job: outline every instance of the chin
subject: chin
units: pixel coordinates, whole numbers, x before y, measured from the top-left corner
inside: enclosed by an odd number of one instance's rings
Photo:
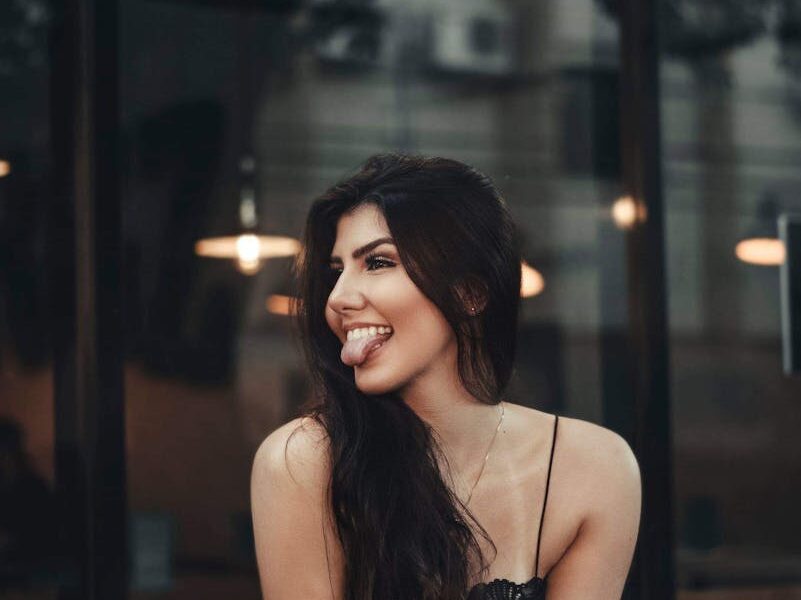
[[[356,374],[355,380],[356,386],[362,393],[370,395],[379,395],[389,393],[394,391],[399,388],[385,377],[377,376],[369,373]]]
[[[380,395],[392,392],[395,388],[391,386],[379,383],[375,383],[371,382],[369,383],[360,382],[357,378],[356,385],[360,392],[369,395]]]

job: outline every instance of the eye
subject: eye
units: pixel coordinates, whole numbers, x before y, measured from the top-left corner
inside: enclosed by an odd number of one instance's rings
[[[364,259],[368,266],[368,270],[374,270],[382,268],[386,268],[395,266],[394,262],[390,260],[380,256],[371,254]]]
[[[365,257],[364,261],[367,265],[367,271],[375,271],[379,269],[384,269],[395,266],[395,263],[387,258],[374,254],[370,254]],[[343,270],[340,266],[331,264],[326,267],[325,274],[329,279],[331,281],[336,281]]]

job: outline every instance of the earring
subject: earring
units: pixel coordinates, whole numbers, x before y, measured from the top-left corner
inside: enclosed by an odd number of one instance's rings
[[[474,307],[473,305],[470,309],[472,313],[475,313],[476,309],[475,305]]]

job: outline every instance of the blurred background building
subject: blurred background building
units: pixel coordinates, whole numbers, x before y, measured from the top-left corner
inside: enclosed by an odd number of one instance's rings
[[[642,463],[646,488],[644,526],[625,598],[801,599],[801,383],[788,358],[792,278],[776,221],[801,216],[801,3],[797,0],[255,0],[8,0],[0,5],[0,598],[259,599],[247,489],[253,453],[267,433],[294,416],[310,395],[302,358],[289,326],[290,264],[312,199],[375,152],[397,150],[452,157],[474,165],[495,179],[524,235],[524,284],[517,370],[511,401],[607,425],[629,439]]]

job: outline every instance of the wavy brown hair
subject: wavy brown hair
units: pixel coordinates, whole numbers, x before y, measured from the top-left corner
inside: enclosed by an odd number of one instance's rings
[[[504,201],[489,178],[466,164],[447,158],[384,154],[370,157],[358,172],[330,188],[309,208],[304,237],[304,247],[295,264],[299,300],[293,313],[315,388],[315,403],[303,411],[326,431],[331,467],[327,498],[335,530],[344,553],[344,599],[349,600],[463,600],[474,575],[481,579],[489,567],[477,541],[475,530],[497,551],[489,536],[446,482],[440,464],[448,465],[435,431],[401,400],[396,392],[367,396],[355,386],[354,371],[340,360],[341,342],[326,323],[325,307],[338,275],[328,267],[339,217],[368,202],[382,210],[407,274],[424,295],[438,307],[457,335],[459,377],[469,393],[485,404],[499,403],[513,372],[520,293],[520,256],[518,235]],[[470,316],[465,302],[482,306],[479,316]]]

